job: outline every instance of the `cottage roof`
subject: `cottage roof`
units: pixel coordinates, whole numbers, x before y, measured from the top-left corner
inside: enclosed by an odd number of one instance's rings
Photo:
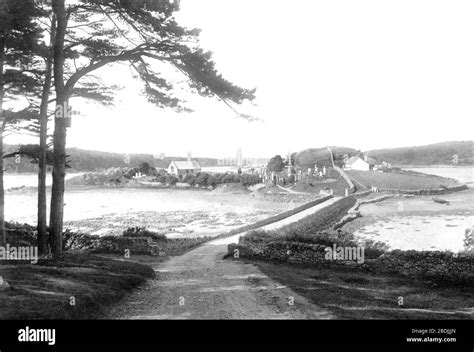
[[[350,165],[354,164],[357,160],[361,160],[364,161],[363,159],[357,156],[352,156],[354,157],[350,157],[345,163],[346,165]]]
[[[200,169],[201,167],[198,162],[194,161],[172,161],[172,165],[173,164],[173,162],[177,169],[182,170],[189,170]]]
[[[364,158],[357,156],[352,156],[354,157],[350,157],[345,164],[346,165],[351,165],[356,162],[356,161],[360,159],[361,160],[365,162],[370,165],[374,165],[377,163],[376,159],[369,157],[366,158],[366,161]]]

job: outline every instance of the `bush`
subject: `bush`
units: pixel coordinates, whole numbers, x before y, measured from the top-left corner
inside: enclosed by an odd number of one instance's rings
[[[167,240],[166,236],[162,234],[158,234],[154,232],[150,231],[143,227],[131,227],[124,231],[123,234],[124,237],[149,237],[154,239],[155,240],[164,241],[168,241]]]
[[[129,170],[123,175],[123,176],[128,179],[132,179],[134,177],[136,173],[140,172],[140,169],[138,168],[133,168]]]
[[[67,251],[68,250],[79,250],[92,248],[97,241],[100,241],[100,237],[96,235],[92,235],[81,233],[74,232],[67,229],[63,233],[63,250]]]
[[[234,175],[230,174],[225,174],[222,178],[222,180],[221,178],[222,183],[233,183],[234,181]]]
[[[196,182],[196,176],[192,174],[186,174],[182,181],[185,183],[190,184],[188,185],[193,186]]]
[[[5,225],[6,237],[6,241],[12,246],[32,246],[36,245],[37,239],[37,233],[36,228],[27,224],[21,224],[13,222],[6,222]]]
[[[199,185],[200,186],[207,186],[208,184],[208,180],[210,176],[209,174],[205,173],[200,173],[196,179],[195,183]]]
[[[284,238],[285,241],[294,242],[298,242],[310,244],[318,244],[326,246],[331,247],[335,244],[338,246],[356,247],[357,245],[354,241],[353,235],[348,233],[342,233],[327,231],[323,232],[319,232],[310,234],[298,232],[292,232],[285,235]]]
[[[180,180],[176,177],[171,175],[167,175],[169,176],[166,176],[166,183],[168,183],[168,184],[173,186],[177,184],[176,183]]]
[[[214,187],[216,186],[218,182],[218,178],[214,176],[209,176],[209,178],[207,180],[207,185],[210,186]]]
[[[258,175],[248,174],[243,174],[240,181],[242,185],[247,187],[255,185],[261,183],[262,180],[261,179]]]
[[[276,239],[276,236],[274,232],[269,231],[259,230],[258,229],[250,232],[247,235],[240,237],[239,243],[241,244],[250,243],[255,243],[268,242]]]
[[[160,176],[159,176],[155,178],[156,182],[165,183],[167,182],[167,180],[166,176],[162,175]]]

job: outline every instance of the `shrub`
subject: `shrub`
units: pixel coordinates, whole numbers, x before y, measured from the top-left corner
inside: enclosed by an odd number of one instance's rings
[[[141,171],[140,170],[139,168],[133,168],[129,170],[124,174],[124,177],[128,179],[132,179],[135,174]]]
[[[199,185],[200,186],[207,186],[208,184],[208,180],[210,176],[209,174],[205,173],[200,173],[196,179],[195,183]]]
[[[96,242],[100,240],[100,237],[96,235],[92,235],[70,231],[71,230],[67,229],[63,233],[63,250],[79,250],[92,248]]]
[[[176,183],[180,180],[176,177],[171,175],[167,175],[169,176],[166,176],[166,183],[170,184],[168,185],[174,185],[172,186],[176,185]]]
[[[146,228],[142,227],[131,227],[124,231],[123,234],[124,237],[149,237],[154,239],[155,240],[163,241],[167,241],[167,239],[165,235],[156,233],[148,230]]]
[[[13,222],[6,222],[5,224],[6,238],[7,242],[12,246],[31,246],[36,244],[37,238],[37,233],[36,228],[27,224],[21,224]]]
[[[156,182],[165,183],[167,182],[167,180],[166,176],[162,175],[155,178]]]
[[[248,174],[243,174],[240,181],[242,185],[247,187],[252,186],[256,184],[261,183],[261,179],[258,175]]]
[[[183,179],[182,181],[185,183],[187,183],[191,186],[193,186],[195,184],[196,180],[196,176],[192,174],[187,174]]]
[[[234,181],[234,175],[230,174],[225,174],[222,178],[222,183],[233,183]]]
[[[207,180],[207,185],[210,186],[214,187],[216,186],[218,182],[218,178],[215,176],[209,176],[209,178]]]
[[[250,232],[247,235],[240,237],[240,244],[251,243],[255,243],[268,242],[272,240],[275,240],[277,236],[274,232],[269,231],[259,230],[258,229]]]

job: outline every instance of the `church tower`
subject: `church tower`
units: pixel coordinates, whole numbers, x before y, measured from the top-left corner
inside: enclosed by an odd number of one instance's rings
[[[238,167],[242,167],[243,166],[243,162],[242,151],[240,147],[239,147],[237,151],[236,162],[236,164]]]

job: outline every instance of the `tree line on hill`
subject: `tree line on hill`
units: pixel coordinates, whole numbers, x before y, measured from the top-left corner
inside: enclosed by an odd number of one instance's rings
[[[156,168],[167,168],[172,160],[181,161],[186,160],[186,157],[168,157],[158,158],[151,154],[132,154],[128,155],[116,153],[86,150],[75,148],[66,148],[68,172],[91,172],[102,171],[109,168],[116,167],[135,167],[145,162]],[[5,153],[5,158],[4,163],[6,172],[35,173],[38,171],[38,160],[29,153],[25,154],[21,154],[19,161],[15,157],[21,149],[28,146],[12,145],[5,145],[4,149]],[[193,158],[203,167],[208,167],[217,166],[217,159],[211,158]]]
[[[421,146],[386,149],[372,150],[367,152],[368,155],[378,160],[383,160],[391,163],[395,165],[474,165],[474,141],[455,141],[453,142],[445,142]]]
[[[474,165],[474,141],[457,141],[455,142],[444,142],[430,145],[411,147],[396,148],[373,150],[366,152],[367,155],[375,159],[379,162],[385,161],[395,165]],[[312,148],[291,154],[291,165],[299,167],[303,169],[326,166],[332,166],[331,158],[327,148]],[[339,167],[343,166],[345,157],[360,156],[364,154],[359,150],[346,147],[331,147],[334,159],[334,163]],[[283,159],[280,155],[276,155],[270,161],[267,167],[267,171],[272,171],[281,172],[288,164],[288,158]]]

